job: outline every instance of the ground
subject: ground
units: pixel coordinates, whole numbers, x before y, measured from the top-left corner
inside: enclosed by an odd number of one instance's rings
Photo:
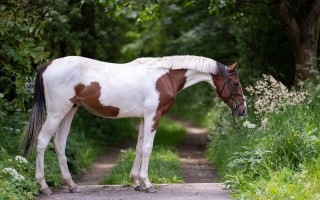
[[[183,200],[194,199],[226,200],[231,198],[229,197],[230,191],[223,190],[221,184],[217,182],[217,174],[212,166],[210,166],[203,156],[207,141],[207,130],[198,127],[189,122],[184,121],[177,119],[173,119],[177,122],[183,125],[187,131],[187,137],[185,141],[178,146],[178,150],[182,168],[183,178],[185,183],[181,184],[164,184],[156,185],[157,193],[150,194],[145,192],[136,192],[131,186],[111,185],[98,185],[100,180],[104,178],[106,174],[110,171],[115,164],[119,155],[122,150],[132,147],[135,148],[135,141],[131,140],[111,148],[107,148],[105,152],[91,167],[87,173],[76,181],[82,191],[81,193],[70,193],[66,187],[56,188],[51,196],[40,195],[36,200],[85,200],[120,199],[124,200],[129,199],[143,199],[147,198],[152,199],[179,199]]]

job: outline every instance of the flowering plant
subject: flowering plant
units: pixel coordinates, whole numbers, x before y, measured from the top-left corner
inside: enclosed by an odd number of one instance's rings
[[[308,96],[308,92],[290,91],[280,82],[275,79],[270,75],[263,75],[263,80],[258,80],[254,86],[250,86],[246,88],[250,95],[255,97],[254,108],[255,110],[255,114],[260,115],[267,115],[271,113],[279,111],[279,109],[283,109],[289,106],[293,106],[305,101]]]
[[[2,148],[0,148],[0,160],[2,161],[0,164],[0,199],[33,199],[34,195],[38,194],[38,186],[33,177],[34,172],[31,164],[23,157],[18,155],[14,157],[9,156],[6,151]]]
[[[251,123],[251,122],[247,120],[243,123],[243,127],[245,127],[251,129],[252,129],[256,128],[256,124]]]

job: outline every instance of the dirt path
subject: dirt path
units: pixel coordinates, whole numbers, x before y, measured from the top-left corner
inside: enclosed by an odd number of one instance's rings
[[[66,187],[60,188],[53,193],[52,195],[48,196],[40,196],[37,200],[48,200],[46,199],[55,200],[142,200],[146,199],[153,200],[163,200],[161,199],[170,200],[230,200],[228,191],[222,190],[221,186],[217,183],[188,183],[186,184],[182,184],[156,185],[157,193],[149,193],[136,191],[131,187],[127,186],[115,185],[99,185],[79,186],[81,190],[81,193],[70,193]]]
[[[208,199],[219,200],[229,200],[230,191],[223,190],[221,184],[217,183],[217,174],[204,158],[203,154],[205,150],[207,141],[207,130],[197,127],[191,123],[177,119],[172,119],[175,121],[183,125],[187,130],[187,137],[185,141],[178,146],[179,157],[182,165],[182,169],[184,184],[164,184],[156,185],[157,193],[151,194],[134,191],[132,187],[115,185],[98,185],[99,183],[112,168],[115,164],[121,151],[131,147],[134,148],[136,141],[134,140],[129,141],[111,148],[107,148],[104,154],[95,162],[84,176],[77,179],[77,183],[80,187],[82,191],[81,193],[69,193],[66,187],[57,188],[51,196],[39,196],[36,200],[45,200],[49,199],[56,200],[85,200],[120,199],[125,200],[134,199],[143,199],[147,198],[152,199],[172,199],[191,200],[195,199],[204,200]]]
[[[204,153],[206,149],[207,142],[207,138],[208,130],[203,128],[200,128],[189,122],[177,119],[173,120],[182,125],[186,128],[187,132],[187,136],[185,141],[178,146],[178,150],[180,159],[182,166],[183,178],[185,183],[213,183],[217,182],[217,174],[213,167],[208,162],[204,157]]]

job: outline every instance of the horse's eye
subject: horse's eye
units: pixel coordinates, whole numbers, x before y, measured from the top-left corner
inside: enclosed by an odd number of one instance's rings
[[[236,86],[240,85],[239,84],[239,81],[235,81],[234,84]]]

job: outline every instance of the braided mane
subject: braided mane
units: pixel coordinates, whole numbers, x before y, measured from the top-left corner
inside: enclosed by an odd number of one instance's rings
[[[202,72],[207,73],[219,74],[223,65],[212,59],[204,57],[198,56],[194,56],[187,55],[183,56],[176,56],[158,57],[152,58],[154,57],[139,58],[133,61],[140,63],[141,64],[147,64],[151,66],[162,68],[166,68],[175,70],[176,69],[190,69]]]

